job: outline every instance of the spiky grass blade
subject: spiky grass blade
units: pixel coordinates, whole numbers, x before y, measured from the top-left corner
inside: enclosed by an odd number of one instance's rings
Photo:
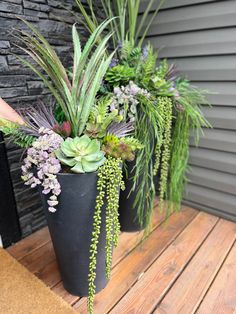
[[[142,36],[138,42],[138,37],[136,37],[136,41],[137,41],[139,47],[141,47],[145,38],[147,34],[149,29],[158,13],[161,8],[166,0],[161,0],[159,4],[154,12],[151,17],[142,35]],[[142,22],[144,23],[147,18],[149,11],[147,11],[145,20]],[[139,36],[140,32],[139,34],[136,36]]]
[[[43,81],[57,101],[63,112],[66,118],[71,125],[74,136],[78,135],[78,129],[82,133],[86,123],[86,120],[93,105],[95,97],[102,79],[110,63],[113,53],[106,58],[106,46],[111,36],[111,33],[104,37],[93,52],[95,46],[97,45],[98,39],[101,34],[112,20],[107,20],[97,27],[88,40],[82,51],[79,36],[75,24],[72,28],[72,34],[74,50],[72,84],[66,71],[55,51],[48,42],[37,30],[33,25],[28,22],[23,20],[23,21],[30,29],[34,33],[34,37],[24,32],[20,32],[20,41],[27,47],[18,47],[30,56],[43,71],[39,71],[37,66],[22,58],[17,56],[23,63],[34,71]]]

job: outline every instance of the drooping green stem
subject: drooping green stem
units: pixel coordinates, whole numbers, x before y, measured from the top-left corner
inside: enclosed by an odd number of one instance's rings
[[[117,245],[120,229],[118,217],[119,197],[119,188],[124,189],[124,184],[122,177],[121,159],[115,158],[109,156],[103,165],[99,168],[98,175],[97,189],[98,193],[96,200],[96,204],[94,213],[93,228],[90,250],[90,258],[88,282],[89,282],[88,295],[88,312],[93,314],[93,305],[96,288],[95,284],[96,274],[97,259],[99,235],[101,231],[102,215],[102,210],[106,210],[106,262],[106,275],[109,279],[111,270],[113,246]],[[102,207],[106,204],[105,208]]]
[[[158,97],[158,101],[159,105],[162,110],[164,125],[161,141],[161,146],[158,142],[156,150],[156,158],[157,156],[155,167],[154,165],[155,172],[158,170],[160,162],[160,155],[161,157],[160,185],[159,206],[160,210],[162,210],[164,205],[164,200],[167,196],[167,188],[169,169],[169,163],[171,155],[171,140],[172,118],[172,109],[173,105],[171,97]]]
[[[153,159],[155,142],[159,140],[159,135],[162,123],[158,110],[156,110],[157,102],[149,99],[144,96],[139,95],[138,98],[140,109],[140,111],[137,116],[137,122],[138,127],[135,128],[135,136],[140,142],[144,144],[144,149],[137,152],[135,166],[133,170],[134,175],[133,178],[133,186],[131,191],[136,193],[134,205],[137,209],[137,219],[141,227],[146,227],[146,234],[148,231],[153,210],[153,204],[155,193],[155,189],[153,179]]]
[[[189,136],[191,131],[195,139],[195,144],[198,145],[199,134],[203,132],[201,127],[210,127],[210,125],[204,117],[201,111],[199,104],[207,103],[205,97],[206,92],[197,89],[185,83],[180,81],[181,86],[178,88],[181,90],[181,94],[176,105],[181,106],[182,110],[177,113],[172,138],[171,153],[169,177],[168,199],[170,200],[169,209],[171,212],[180,209],[185,187],[187,181],[186,177],[186,173],[188,169],[189,149]]]
[[[94,213],[93,224],[93,230],[90,248],[90,262],[89,267],[88,284],[89,282],[88,291],[88,311],[89,313],[93,313],[93,304],[96,286],[95,285],[96,274],[97,256],[97,249],[99,237],[101,229],[101,217],[102,209],[104,202],[105,191],[104,190],[106,178],[105,174],[102,173],[102,171],[99,171],[98,176],[97,188],[98,194],[96,200],[96,204]]]
[[[188,163],[189,153],[189,142],[190,124],[190,120],[188,115],[184,112],[180,112],[177,117],[173,132],[171,150],[170,170],[169,181],[169,190],[168,192],[170,203],[169,207],[171,212],[175,210],[179,210],[180,208],[184,190],[186,182],[186,171]]]

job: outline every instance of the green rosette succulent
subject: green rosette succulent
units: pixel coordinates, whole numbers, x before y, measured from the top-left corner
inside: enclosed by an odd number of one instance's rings
[[[123,84],[127,84],[130,80],[134,79],[136,74],[135,73],[135,69],[128,66],[121,65],[117,65],[109,69],[108,70],[105,77],[105,80],[111,84],[113,86],[118,86]]]
[[[104,163],[106,159],[103,152],[100,147],[100,142],[95,139],[91,139],[86,135],[82,135],[84,136],[72,138],[68,138],[61,144],[60,149],[55,152],[56,156],[60,161],[64,165],[71,167],[71,171],[77,173],[84,173],[97,171],[100,166]]]

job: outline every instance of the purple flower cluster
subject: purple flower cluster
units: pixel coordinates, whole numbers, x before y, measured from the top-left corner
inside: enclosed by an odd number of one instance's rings
[[[32,147],[27,150],[27,155],[25,159],[22,168],[22,178],[26,185],[29,185],[33,188],[39,185],[41,185],[43,189],[42,194],[51,194],[48,201],[48,209],[51,213],[56,211],[55,207],[58,203],[57,197],[61,192],[61,188],[56,175],[60,172],[61,168],[60,162],[55,156],[55,152],[60,146],[63,141],[62,137],[51,130],[44,128],[39,128],[39,136],[37,140],[33,142]]]
[[[123,116],[124,120],[125,121],[130,122],[134,122],[137,110],[138,101],[136,98],[137,95],[143,95],[150,98],[150,94],[146,90],[139,87],[132,81],[131,80],[127,86],[115,87],[113,92],[114,94],[110,108],[111,111],[118,109],[121,116]]]
[[[180,96],[179,92],[176,88],[176,84],[175,81],[171,81],[171,86],[169,88],[169,93],[170,91],[177,100]]]
[[[147,46],[145,46],[142,50],[142,59],[144,62],[147,58],[149,54],[149,51]]]
[[[118,63],[118,59],[114,58],[111,60],[111,62],[109,66],[111,68],[115,67]]]

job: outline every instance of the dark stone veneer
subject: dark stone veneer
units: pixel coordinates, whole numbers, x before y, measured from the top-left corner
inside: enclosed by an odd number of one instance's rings
[[[48,91],[37,77],[31,71],[24,67],[12,53],[21,54],[23,53],[12,44],[17,41],[12,36],[14,28],[26,29],[21,21],[16,18],[16,14],[34,24],[57,50],[64,64],[68,64],[71,54],[71,26],[74,22],[74,18],[70,14],[67,9],[71,10],[75,0],[66,0],[62,1],[58,0],[5,0],[0,2],[0,96],[15,108],[21,106],[29,105],[33,106],[39,98],[47,102],[49,101]],[[20,161],[23,151],[10,143],[7,143],[7,150],[17,207],[23,237],[28,235],[46,225],[45,219],[37,190],[33,190],[23,185],[21,180]],[[88,35],[81,23],[78,27],[83,42]],[[62,8],[61,3],[66,9]]]

